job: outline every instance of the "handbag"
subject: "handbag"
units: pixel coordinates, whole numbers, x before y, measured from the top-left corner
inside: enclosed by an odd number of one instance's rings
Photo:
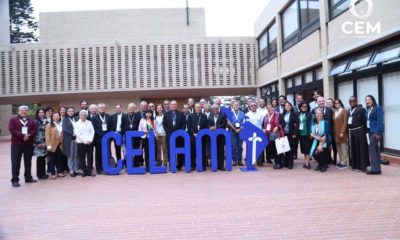
[[[278,133],[273,132],[271,133],[270,133],[269,137],[269,141],[275,141],[278,137]]]
[[[280,136],[278,133],[278,137],[275,141],[275,145],[277,152],[278,155],[289,151],[291,150],[290,147],[289,142],[287,136],[284,136],[283,130],[280,127],[280,131],[278,131],[282,134]]]

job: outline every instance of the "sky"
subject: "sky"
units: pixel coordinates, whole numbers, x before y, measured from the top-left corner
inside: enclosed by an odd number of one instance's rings
[[[205,8],[206,18],[206,32],[207,36],[254,36],[254,24],[256,20],[270,0],[188,0],[189,7],[201,7]],[[175,8],[186,7],[186,0],[30,0],[33,6],[37,17],[39,12],[75,11],[86,10],[121,9],[161,8]]]

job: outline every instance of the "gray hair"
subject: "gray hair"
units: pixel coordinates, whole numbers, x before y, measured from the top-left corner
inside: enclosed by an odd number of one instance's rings
[[[22,105],[18,108],[19,112],[21,110],[29,110],[29,107],[26,105]]]
[[[87,110],[81,110],[79,113],[80,116],[83,115],[87,116],[88,115]]]

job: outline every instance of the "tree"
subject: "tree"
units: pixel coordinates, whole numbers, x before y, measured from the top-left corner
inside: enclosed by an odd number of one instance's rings
[[[9,0],[10,14],[10,33],[11,43],[19,43],[34,42],[39,40],[36,33],[38,26],[38,22],[34,18],[32,14],[33,12],[33,8],[31,4],[30,0]]]

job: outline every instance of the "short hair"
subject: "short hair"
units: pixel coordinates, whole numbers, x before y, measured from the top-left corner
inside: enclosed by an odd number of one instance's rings
[[[212,109],[216,109],[219,108],[219,105],[214,103],[211,107]]]
[[[79,116],[83,115],[86,116],[88,115],[87,110],[82,110],[79,112]]]
[[[82,100],[81,99],[80,104],[85,103],[89,104],[88,103],[88,101],[86,100]]]
[[[281,95],[278,97],[278,101],[281,97],[282,98],[285,100],[287,100],[286,97],[287,96]]]
[[[51,111],[54,112],[54,109],[51,107],[46,107],[45,110],[45,112]]]
[[[18,110],[20,111],[21,110],[26,109],[24,110],[29,110],[29,107],[26,105],[23,105],[19,106]]]

